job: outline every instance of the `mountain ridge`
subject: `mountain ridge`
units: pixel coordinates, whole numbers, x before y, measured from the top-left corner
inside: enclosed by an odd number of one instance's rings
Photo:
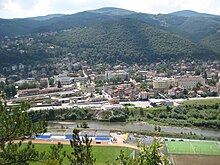
[[[174,14],[159,14],[155,15],[135,12],[118,8],[102,8],[97,10],[85,11],[70,15],[56,16],[52,16],[48,19],[40,17],[40,20],[26,19],[16,19],[14,20],[0,19],[0,38],[6,36],[12,36],[32,34],[34,36],[40,33],[55,32],[60,36],[58,37],[54,37],[38,38],[43,39],[46,45],[52,43],[63,49],[67,49],[71,53],[75,54],[76,58],[80,57],[85,60],[104,62],[113,61],[116,63],[122,61],[133,61],[139,63],[151,62],[166,59],[194,58],[199,59],[219,59],[220,52],[219,48],[220,46],[219,37],[220,17],[193,17],[178,16]],[[29,61],[32,55],[24,54],[19,58],[12,54],[7,54],[7,50],[3,50],[0,54],[0,60],[5,61],[5,63],[13,61],[15,62],[22,61],[24,57],[27,57]],[[45,58],[51,57],[54,55],[46,54],[43,49],[41,53],[36,49],[34,49],[33,54],[35,61],[40,61],[43,53]],[[73,44],[74,48],[69,45],[62,45],[67,42],[62,38],[61,34],[63,34],[68,42]],[[122,25],[120,21],[127,24]],[[104,32],[103,29],[109,29]],[[73,34],[67,34],[73,31]],[[95,26],[99,31],[95,30]],[[143,29],[148,29],[148,32]],[[74,37],[70,38],[71,37],[74,33]],[[106,27],[107,24],[110,28]],[[59,40],[63,42],[58,42]]]
[[[176,11],[168,14],[170,14],[179,16],[190,17],[220,17],[220,15],[211,14],[207,13],[202,13],[190,10],[183,10],[179,11]]]

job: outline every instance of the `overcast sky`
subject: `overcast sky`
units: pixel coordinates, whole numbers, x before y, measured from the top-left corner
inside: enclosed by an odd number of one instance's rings
[[[82,11],[100,8],[105,7],[117,7],[132,10],[137,12],[141,12],[154,14],[163,13],[168,13],[181,10],[195,10],[193,11],[208,13],[220,15],[220,0],[0,0],[0,18],[22,18],[27,17],[40,16],[50,14],[55,14],[59,13],[66,14],[71,14]]]

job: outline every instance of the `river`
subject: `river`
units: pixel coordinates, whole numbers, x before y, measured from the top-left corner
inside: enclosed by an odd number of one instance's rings
[[[117,129],[129,131],[136,131],[147,130],[154,131],[155,125],[147,123],[148,122],[109,122],[91,121],[86,121],[91,129],[102,129],[113,130]],[[220,137],[220,130],[207,129],[199,128],[192,128],[167,126],[159,126],[161,127],[161,131],[165,132],[182,133],[180,132],[186,133],[193,132],[191,133],[196,133],[196,135],[202,135],[207,136]],[[49,123],[48,121],[48,128],[61,128],[61,126],[69,128],[77,128],[77,124],[79,124],[83,122],[84,121],[65,122],[50,121]]]

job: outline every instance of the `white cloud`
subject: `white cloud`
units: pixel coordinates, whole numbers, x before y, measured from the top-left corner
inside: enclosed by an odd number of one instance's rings
[[[128,0],[124,1],[120,1],[120,7],[126,6],[129,9],[134,9],[132,10],[148,13],[169,13],[174,11],[185,10],[194,10],[198,12],[202,12],[213,13],[220,14],[220,10],[217,10],[217,9],[220,5],[220,1],[218,0],[173,0],[145,0],[137,1],[131,0]],[[118,0],[114,0],[116,1]]]
[[[38,2],[40,0],[11,0],[12,3],[16,3],[19,4],[19,5],[22,9],[29,10],[33,8]]]
[[[43,15],[55,13],[73,13],[81,11],[95,9],[103,7],[118,7],[135,11],[139,12],[150,13],[167,13],[180,10],[194,10],[198,12],[203,12],[215,14],[220,14],[220,1],[218,0],[159,0],[140,0],[136,1],[132,0],[0,0],[0,17],[4,18],[21,17],[27,17]]]

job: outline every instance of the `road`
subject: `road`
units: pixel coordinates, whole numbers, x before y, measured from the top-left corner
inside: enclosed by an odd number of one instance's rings
[[[197,97],[197,98],[181,99],[167,99],[174,102],[174,106],[177,106],[181,104],[185,101],[192,100],[199,100],[214,99],[220,99],[220,97]],[[129,101],[127,102],[120,102],[120,104],[134,104],[136,108],[137,107],[141,107],[144,108],[149,107],[153,107],[151,106],[149,101]]]
[[[37,107],[33,107],[29,109],[29,111],[44,110],[56,109],[69,108],[80,107],[84,107],[84,108],[89,105],[87,104],[83,105],[83,104],[78,105],[76,104],[71,105],[65,104],[61,105],[63,106],[53,106]],[[126,104],[132,104],[136,107],[146,108],[147,107],[153,107],[151,106],[149,101],[129,101],[127,102],[120,102],[121,105]],[[185,101],[188,101],[185,99],[169,99],[174,102],[174,106],[178,106],[179,105]],[[220,97],[206,97],[204,98],[200,97],[198,98],[190,98],[187,100],[198,100],[215,99],[220,99]],[[110,96],[106,95],[107,98],[110,98],[108,97]],[[104,104],[99,104],[102,105]]]

